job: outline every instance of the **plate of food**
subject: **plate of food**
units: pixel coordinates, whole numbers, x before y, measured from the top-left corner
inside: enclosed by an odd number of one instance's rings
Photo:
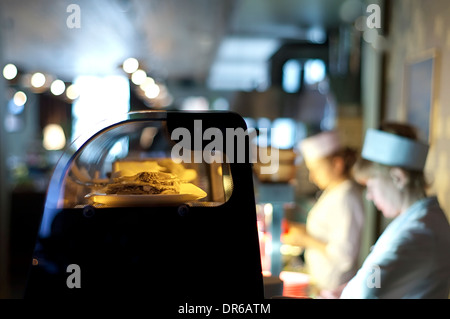
[[[114,177],[125,176],[131,176],[137,174],[141,172],[159,172],[170,173],[177,176],[180,180],[188,182],[192,182],[197,176],[197,172],[193,169],[189,169],[185,168],[183,164],[179,163],[175,163],[172,159],[168,158],[161,158],[154,160],[123,160],[117,161],[113,163],[113,171],[112,173]]]
[[[142,172],[132,176],[123,176],[118,178],[114,178],[111,182],[95,192],[87,195],[93,202],[113,207],[151,206],[162,205],[178,205],[186,202],[200,199],[206,197],[207,193],[200,188],[193,184],[180,181],[180,179],[173,174],[160,172]]]

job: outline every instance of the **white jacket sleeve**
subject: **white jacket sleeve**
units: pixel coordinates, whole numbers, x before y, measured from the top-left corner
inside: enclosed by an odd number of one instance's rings
[[[360,249],[361,236],[364,218],[363,206],[361,200],[349,194],[340,204],[339,207],[336,207],[336,213],[331,215],[334,218],[332,222],[333,226],[326,249],[328,257],[333,260],[336,267],[336,271],[341,273],[350,270],[354,265],[358,257]]]

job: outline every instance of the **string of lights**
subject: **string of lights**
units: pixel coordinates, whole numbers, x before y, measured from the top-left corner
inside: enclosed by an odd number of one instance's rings
[[[11,95],[8,99],[10,112],[13,114],[18,114],[22,112],[28,98],[26,91],[39,94],[45,92],[49,92],[55,96],[60,97],[71,103],[79,97],[79,90],[74,83],[61,80],[54,75],[43,72],[27,73],[29,72],[21,72],[16,65],[12,63],[8,63],[3,68],[2,74],[9,84]],[[127,58],[123,63],[121,67],[134,85],[134,88],[138,96],[146,102],[157,108],[166,107],[172,103],[173,98],[169,93],[166,86],[161,83],[157,83],[154,78],[148,76],[146,71],[140,67],[139,61],[134,58]]]

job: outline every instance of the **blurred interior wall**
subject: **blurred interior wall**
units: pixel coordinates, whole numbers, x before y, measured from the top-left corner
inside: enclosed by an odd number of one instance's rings
[[[362,139],[364,136],[364,132],[369,128],[377,128],[380,122],[382,95],[382,53],[374,49],[371,44],[363,40],[361,51],[362,56],[361,73],[361,92],[362,116]],[[363,234],[362,245],[360,256],[361,264],[365,258],[369,253],[371,247],[375,242],[381,231],[380,226],[380,215],[376,210],[372,203],[365,201],[365,208],[366,216]],[[369,2],[383,6],[384,0],[372,1]]]
[[[0,298],[5,298],[9,297],[10,284],[9,283],[9,210],[9,192],[7,180],[6,159],[6,136],[4,126],[4,122],[6,109],[5,84],[5,79],[0,75]],[[3,66],[3,43],[0,33],[0,65]]]
[[[385,118],[389,120],[405,120],[409,107],[405,102],[407,91],[405,67],[416,61],[435,55],[435,67],[433,75],[431,111],[429,115],[425,114],[423,119],[430,122],[430,134],[429,139],[431,146],[426,165],[426,173],[431,186],[429,191],[430,195],[437,195],[441,205],[446,212],[448,218],[450,215],[450,90],[444,89],[450,85],[450,36],[450,8],[448,0],[392,0],[392,12],[389,23],[390,29],[387,48],[388,62],[385,82],[386,94]]]

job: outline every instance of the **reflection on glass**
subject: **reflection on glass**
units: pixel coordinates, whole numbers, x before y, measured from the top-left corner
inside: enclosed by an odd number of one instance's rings
[[[67,165],[67,174],[63,173],[63,177],[58,190],[60,194],[55,208],[81,208],[88,205],[100,208],[115,207],[126,207],[164,205],[178,205],[189,202],[197,205],[218,206],[230,198],[233,186],[230,170],[227,163],[221,163],[211,162],[206,159],[200,163],[176,163],[171,158],[172,142],[169,138],[166,122],[162,120],[146,120],[122,122],[107,127],[87,140],[82,146],[75,150]],[[57,178],[55,183],[59,182]]]

